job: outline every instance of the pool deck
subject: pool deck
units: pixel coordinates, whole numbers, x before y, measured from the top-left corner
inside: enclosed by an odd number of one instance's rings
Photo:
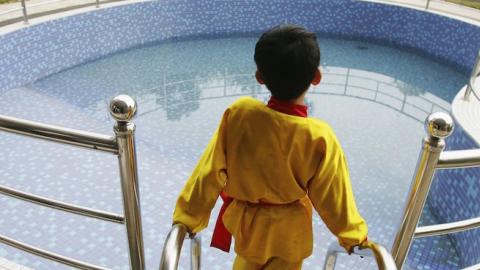
[[[23,15],[20,2],[9,3],[0,5],[0,35],[26,27],[30,25],[67,16],[97,9],[95,0],[26,0],[27,11],[29,15],[29,24],[23,23]],[[462,6],[439,0],[431,0],[428,10],[426,7],[426,0],[361,0],[364,1],[396,5],[431,12],[461,20],[480,26],[480,10]],[[123,5],[132,3],[146,1],[144,0],[101,0],[99,8],[103,8],[118,5]]]
[[[440,0],[431,0],[428,9],[426,7],[427,0],[363,0],[365,1],[389,4],[401,6],[430,12],[445,16],[447,16],[473,24],[480,26],[480,10],[444,1]]]
[[[144,0],[101,0],[98,8],[97,9],[95,0],[61,0],[57,1],[53,0],[29,0],[26,2],[29,18],[29,22],[24,24],[22,9],[6,13],[6,12],[17,8],[21,8],[20,2],[16,2],[4,4],[0,4],[0,35],[6,34],[29,26],[48,21],[74,15],[99,9],[139,2],[144,2]],[[48,4],[36,6],[29,8],[29,6],[35,5],[48,2]]]

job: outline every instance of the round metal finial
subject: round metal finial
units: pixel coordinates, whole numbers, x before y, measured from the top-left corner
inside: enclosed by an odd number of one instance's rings
[[[136,112],[136,103],[134,99],[127,95],[119,95],[112,99],[110,103],[110,113],[113,117],[115,120],[124,122],[128,121],[132,119]]]
[[[454,123],[452,119],[449,114],[442,112],[436,112],[429,115],[426,119],[425,123],[425,127],[429,135],[434,137],[443,139],[448,137],[453,131],[454,127]]]

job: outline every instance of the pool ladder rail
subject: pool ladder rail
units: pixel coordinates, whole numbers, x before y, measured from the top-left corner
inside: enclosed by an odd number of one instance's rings
[[[80,215],[99,219],[116,223],[125,224],[129,250],[130,270],[145,270],[145,265],[141,219],[137,166],[134,135],[135,125],[130,121],[136,113],[136,102],[130,97],[123,94],[114,98],[110,104],[110,113],[116,121],[114,129],[115,136],[111,136],[39,123],[31,121],[0,115],[0,130],[22,135],[91,149],[115,154],[118,156],[123,202],[124,216],[116,214],[67,203],[31,194],[0,185],[0,193],[9,196],[43,206]],[[4,236],[0,234],[0,242],[50,260],[80,269],[97,270],[106,270],[107,268],[84,262],[32,246]]]
[[[182,224],[178,223],[173,225],[166,238],[164,245],[159,268],[161,270],[177,270],[180,258],[180,254],[182,249],[183,243],[185,238],[189,238],[191,243],[190,248],[190,261],[192,270],[200,270],[201,266],[201,236],[198,234],[190,234],[186,226]]]
[[[161,258],[159,270],[177,270],[184,239],[189,238],[191,242],[190,251],[190,256],[191,270],[200,270],[201,256],[201,239],[200,235],[193,235],[189,233],[187,227],[181,223],[173,225],[165,241]],[[356,248],[352,254],[364,257],[374,257],[376,261],[379,270],[398,270],[390,253],[388,253],[387,249],[376,243],[370,242],[369,246],[364,246],[363,249]],[[347,252],[337,243],[332,243],[328,250],[323,270],[334,270],[338,254]]]
[[[475,63],[470,76],[464,96],[464,99],[468,101],[470,98],[470,94],[471,96],[472,92],[476,99],[480,101],[480,93],[480,89],[475,89],[477,81],[480,80],[480,50],[479,49]],[[478,85],[480,88],[480,81],[478,81]]]

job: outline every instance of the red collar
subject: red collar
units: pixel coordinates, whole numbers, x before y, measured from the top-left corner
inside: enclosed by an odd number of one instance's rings
[[[272,109],[286,114],[303,117],[307,117],[308,116],[307,109],[308,107],[304,105],[295,104],[287,101],[282,101],[272,96],[268,102],[267,106]]]

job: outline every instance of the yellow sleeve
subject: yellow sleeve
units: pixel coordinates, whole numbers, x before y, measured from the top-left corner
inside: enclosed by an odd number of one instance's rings
[[[229,109],[224,114],[219,127],[213,136],[211,140],[193,172],[183,188],[177,200],[173,216],[173,223],[181,223],[187,226],[192,233],[196,233],[208,226],[211,211],[221,191],[224,187],[227,179],[226,164],[225,132]]]
[[[331,232],[338,237],[339,243],[348,251],[365,240],[367,236],[367,224],[360,215],[357,209],[350,181],[349,173],[344,153],[336,137],[333,132],[320,140],[321,147],[323,155],[315,174],[308,184],[308,189],[309,197],[312,202],[314,207]]]

